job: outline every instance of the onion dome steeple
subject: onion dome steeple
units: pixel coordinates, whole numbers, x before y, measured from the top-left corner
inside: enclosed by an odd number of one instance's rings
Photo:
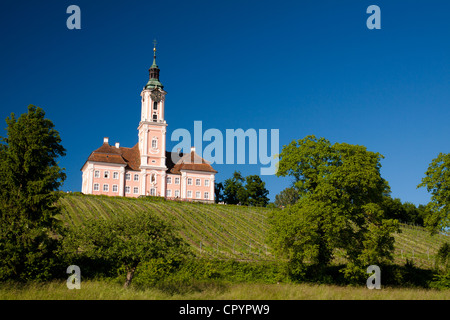
[[[156,63],[156,44],[157,44],[156,40],[153,41],[154,44],[153,53],[154,51],[153,62],[149,70],[149,80],[145,87],[147,89],[151,89],[158,88],[163,89],[163,86],[159,80],[159,73],[160,69],[158,67]]]

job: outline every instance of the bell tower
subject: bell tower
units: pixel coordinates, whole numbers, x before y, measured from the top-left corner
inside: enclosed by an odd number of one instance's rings
[[[141,92],[141,120],[138,128],[139,134],[139,142],[141,178],[141,195],[165,196],[166,162],[166,130],[167,124],[164,118],[165,97],[167,93],[163,90],[163,86],[159,80],[159,69],[156,63],[156,41],[154,41],[153,55],[153,63],[149,70],[149,80]]]

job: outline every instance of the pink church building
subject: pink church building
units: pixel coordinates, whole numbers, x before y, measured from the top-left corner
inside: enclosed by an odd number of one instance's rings
[[[154,58],[153,63],[149,70],[150,78],[141,93],[141,120],[138,127],[138,143],[131,148],[121,147],[119,143],[110,146],[108,138],[104,138],[102,145],[91,153],[81,169],[82,173],[82,193],[87,194],[130,197],[147,196],[158,196],[173,199],[208,202],[214,202],[214,187],[216,170],[205,160],[195,153],[196,148],[192,147],[190,153],[175,153],[166,151],[166,132],[167,124],[164,117],[166,91],[163,90],[163,86],[159,80],[159,69],[156,63],[156,51],[154,47]]]

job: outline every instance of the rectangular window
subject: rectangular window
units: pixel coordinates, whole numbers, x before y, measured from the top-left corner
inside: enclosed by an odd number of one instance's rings
[[[96,170],[95,172],[94,170],[94,176],[95,178],[99,178],[100,176],[100,171]]]
[[[196,186],[201,186],[201,179],[196,179]]]
[[[129,181],[131,180],[131,174],[130,173],[126,173],[125,178],[128,182]]]
[[[172,197],[172,190],[167,190],[167,197]]]
[[[172,182],[172,178],[171,177],[167,177],[167,184],[171,184]]]
[[[118,192],[118,185],[113,185],[112,187],[112,191],[116,193]]]
[[[175,192],[175,197],[179,197],[179,190],[175,190],[175,191],[174,194]]]
[[[133,189],[133,193],[136,194],[140,193],[139,192],[139,188],[138,187],[134,187]]]
[[[180,178],[179,177],[175,177],[175,184],[180,184]]]
[[[125,193],[129,194],[131,191],[131,190],[130,186],[126,186],[125,189]]]
[[[199,199],[200,199],[201,195],[201,193],[202,192],[198,191],[196,193],[196,198]]]
[[[97,183],[95,183],[93,187],[94,192],[95,191],[99,191],[99,184]]]
[[[134,181],[139,181],[139,175],[138,174],[134,174]]]
[[[119,173],[117,172],[113,172],[113,179],[118,179],[119,177]]]
[[[103,190],[104,192],[108,192],[109,190],[109,185],[108,184],[104,184],[103,186]]]
[[[157,141],[158,140],[154,139],[152,141],[152,147],[153,149],[157,149]]]
[[[104,171],[104,178],[109,178],[109,171]]]
[[[155,188],[151,188],[150,191],[150,195],[152,196],[156,196],[156,189]]]
[[[192,179],[193,180],[192,178],[188,178],[187,181],[187,185],[192,185],[192,181],[193,183]]]
[[[207,179],[205,179],[204,184],[207,188],[209,185],[209,180]]]
[[[209,192],[204,192],[204,197],[205,199],[209,199]]]
[[[188,198],[192,198],[192,191],[190,190],[187,191],[187,196]]]

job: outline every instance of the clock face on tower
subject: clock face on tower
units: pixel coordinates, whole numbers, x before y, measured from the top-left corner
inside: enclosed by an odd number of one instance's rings
[[[152,100],[156,102],[160,102],[162,98],[162,93],[158,90],[156,89],[151,92],[151,96]]]

